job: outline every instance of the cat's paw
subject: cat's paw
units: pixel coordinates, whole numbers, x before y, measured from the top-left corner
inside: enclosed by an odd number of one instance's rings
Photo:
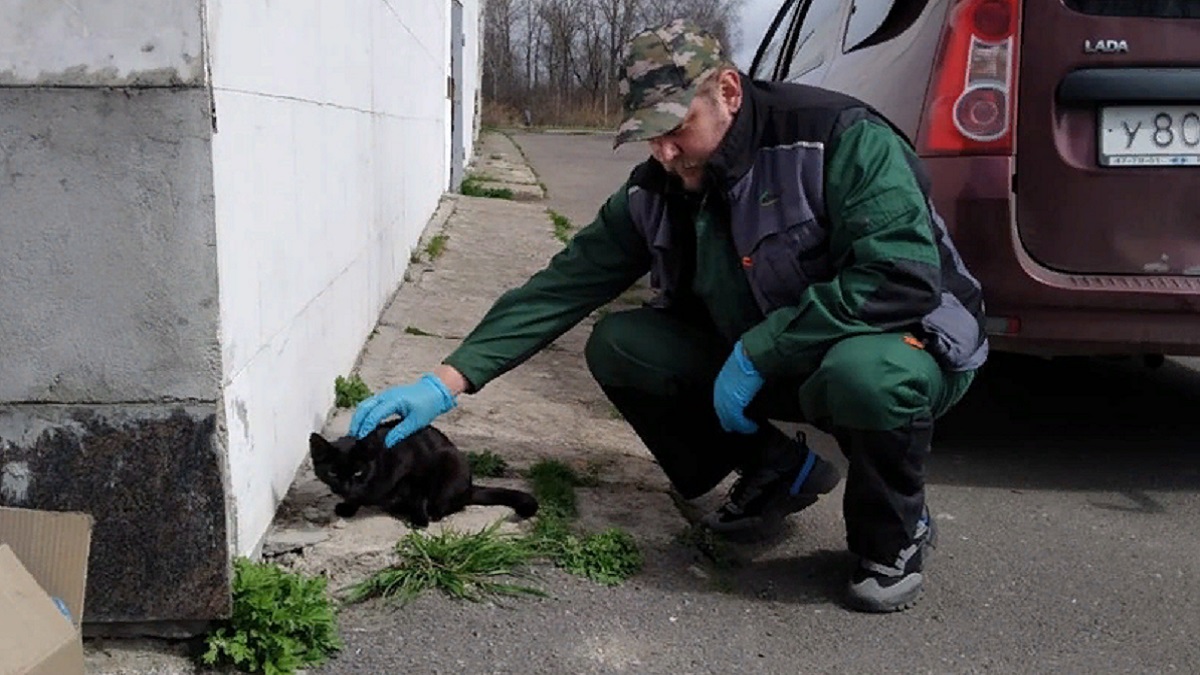
[[[334,509],[336,515],[343,518],[349,518],[354,516],[357,512],[359,507],[356,505],[343,502],[336,505]]]

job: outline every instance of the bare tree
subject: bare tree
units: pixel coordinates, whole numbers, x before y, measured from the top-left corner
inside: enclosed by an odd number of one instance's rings
[[[736,49],[740,34],[738,20],[743,0],[485,0],[484,95],[491,101],[519,111],[533,109],[540,123],[581,122],[609,126],[616,96],[616,76],[625,43],[637,31],[681,17],[689,18],[719,37],[729,53]]]
[[[493,100],[508,100],[515,91],[513,38],[515,17],[513,0],[489,0],[485,3],[484,24],[484,61],[488,66],[484,71],[484,85]]]

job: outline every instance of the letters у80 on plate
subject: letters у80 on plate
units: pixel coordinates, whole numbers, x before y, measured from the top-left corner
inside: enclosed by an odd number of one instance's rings
[[[1200,103],[1184,106],[1113,106],[1100,108],[1098,126],[1099,163],[1104,166],[1122,167],[1131,166],[1200,166]]]

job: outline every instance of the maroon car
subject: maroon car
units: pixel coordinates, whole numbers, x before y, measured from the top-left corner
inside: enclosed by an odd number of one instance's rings
[[[993,347],[1000,350],[1045,354],[1200,354],[1200,0],[787,0],[758,48],[750,73],[757,78],[814,84],[854,95],[877,107],[909,134],[932,174],[936,202],[968,265],[983,285]]]

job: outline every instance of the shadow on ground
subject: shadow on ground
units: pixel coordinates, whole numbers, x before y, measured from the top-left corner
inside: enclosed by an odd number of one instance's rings
[[[1200,444],[1200,373],[1174,360],[1154,370],[1137,361],[1084,358],[1048,360],[996,353],[986,365],[967,396],[938,424],[930,466],[930,483],[1031,489],[1119,491],[1152,510],[1152,500],[1141,493],[1147,490],[1195,490],[1200,488],[1200,466],[1196,454]]]

